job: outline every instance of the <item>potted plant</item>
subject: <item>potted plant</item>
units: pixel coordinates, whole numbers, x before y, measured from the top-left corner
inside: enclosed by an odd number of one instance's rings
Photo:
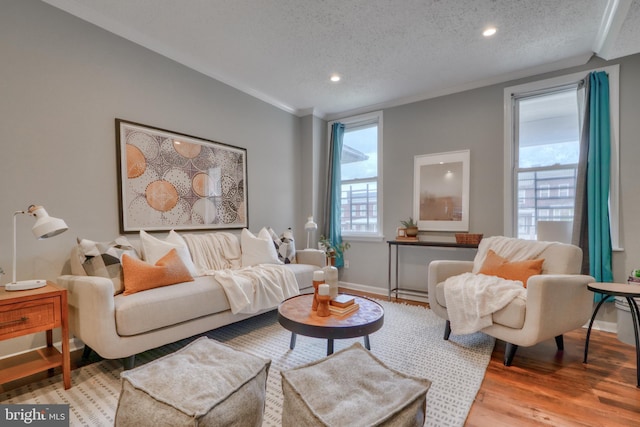
[[[409,237],[416,237],[418,233],[418,226],[416,222],[414,221],[412,217],[409,217],[409,219],[400,221],[403,226],[406,230],[406,236]]]
[[[343,256],[344,252],[350,248],[350,243],[346,241],[341,242],[340,244],[334,245],[329,239],[322,235],[319,240],[319,243],[324,251],[326,256],[328,260],[328,264],[333,265],[335,264],[335,258],[338,256]]]

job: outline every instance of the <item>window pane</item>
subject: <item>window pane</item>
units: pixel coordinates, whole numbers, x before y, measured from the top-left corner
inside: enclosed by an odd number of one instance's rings
[[[341,168],[342,180],[368,179],[377,177],[377,146],[378,140],[376,123],[365,127],[361,127],[351,130],[347,128],[344,133],[342,155]]]
[[[373,181],[352,183],[342,183],[341,209],[341,230],[355,232],[377,232],[377,181]]]
[[[573,221],[576,173],[576,167],[570,167],[557,170],[518,172],[517,177],[518,196],[517,215],[517,237],[535,240],[537,236],[536,221]]]
[[[578,99],[576,90],[557,92],[520,99],[518,103],[518,124],[519,166],[521,168],[550,166],[558,164],[562,165],[578,163],[579,154],[579,116]]]
[[[378,123],[368,124],[351,127],[347,126],[344,134],[341,167],[342,180],[341,209],[341,232],[370,233],[375,233],[379,232],[377,211],[378,161],[377,153],[378,147]]]

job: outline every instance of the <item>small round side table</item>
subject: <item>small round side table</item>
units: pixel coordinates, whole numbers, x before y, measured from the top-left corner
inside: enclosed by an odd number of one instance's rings
[[[635,338],[637,374],[637,387],[640,388],[640,339],[639,335],[640,311],[636,303],[635,298],[640,297],[640,285],[613,283],[592,283],[587,286],[590,291],[604,294],[608,296],[617,296],[624,297],[627,301],[629,305],[632,319]],[[594,310],[588,328],[586,339],[584,357],[584,363],[587,363],[587,359],[589,340],[592,327],[597,313],[603,303],[605,302],[606,298],[604,298],[598,304]]]

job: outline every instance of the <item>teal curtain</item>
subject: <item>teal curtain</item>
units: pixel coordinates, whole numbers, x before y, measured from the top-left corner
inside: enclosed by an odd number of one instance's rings
[[[610,172],[611,150],[611,137],[608,75],[604,72],[594,72],[589,74],[589,136],[586,177],[587,181],[587,212],[589,267],[590,274],[599,282],[613,282],[612,265],[612,249],[610,232],[609,207]],[[596,293],[596,301],[601,300],[604,296]]]
[[[340,245],[342,242],[341,229],[341,158],[345,125],[341,123],[337,122],[332,125],[329,154],[328,193],[326,215],[326,236],[333,245]],[[338,269],[343,266],[344,262],[342,254],[338,254],[335,261],[335,265]]]

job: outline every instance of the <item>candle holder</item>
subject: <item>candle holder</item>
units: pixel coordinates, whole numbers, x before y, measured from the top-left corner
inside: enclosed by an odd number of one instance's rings
[[[330,295],[320,295],[320,293],[317,297],[318,301],[317,311],[317,315],[320,317],[327,317],[330,315],[329,304],[331,297]]]

